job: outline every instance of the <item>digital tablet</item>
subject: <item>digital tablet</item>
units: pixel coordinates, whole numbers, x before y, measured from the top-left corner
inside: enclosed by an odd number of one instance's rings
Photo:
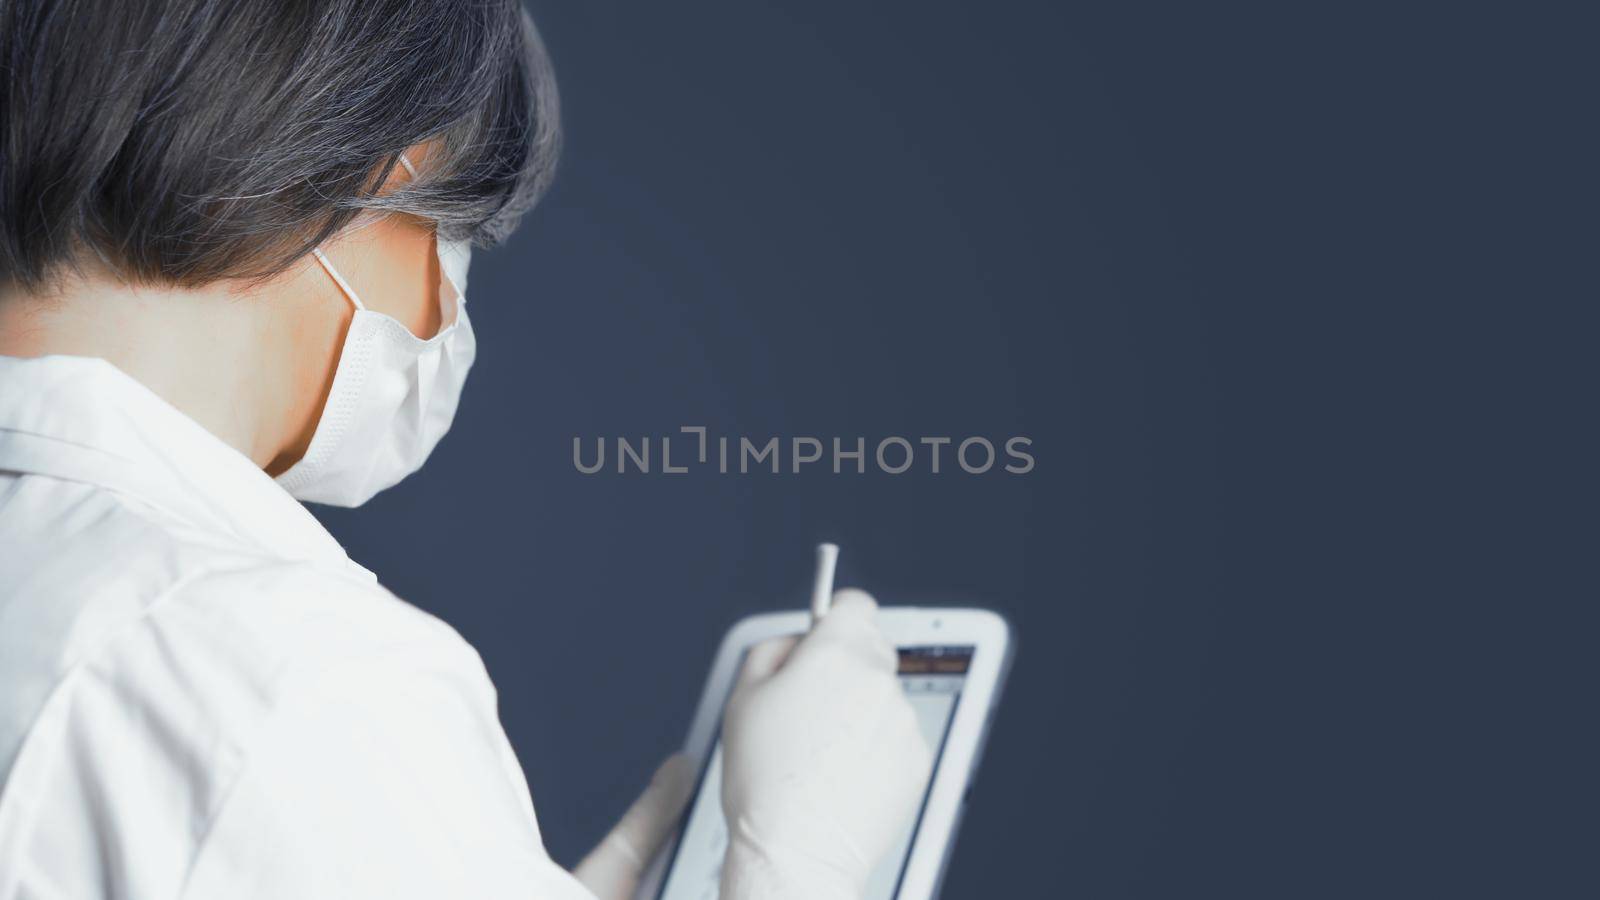
[[[883,607],[877,612],[880,626],[899,651],[899,676],[936,761],[919,807],[906,822],[903,835],[871,875],[864,900],[922,900],[936,896],[966,801],[967,787],[975,771],[1010,662],[1011,640],[1006,620],[991,611],[966,608]],[[721,761],[720,728],[723,708],[746,650],[766,638],[803,632],[809,625],[809,614],[798,611],[751,616],[737,623],[723,639],[689,734],[686,749],[699,768],[700,779],[681,826],[651,866],[636,896],[641,900],[716,900],[727,835],[721,804]]]

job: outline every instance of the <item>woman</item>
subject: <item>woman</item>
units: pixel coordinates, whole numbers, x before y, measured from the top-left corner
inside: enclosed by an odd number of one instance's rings
[[[571,876],[548,860],[521,770],[497,720],[493,689],[475,653],[448,627],[395,598],[346,554],[297,500],[356,506],[420,467],[449,424],[476,348],[465,304],[467,246],[501,240],[550,182],[557,145],[555,84],[531,22],[512,0],[149,0],[9,0],[0,7],[0,57],[8,72],[0,112],[0,814],[0,899],[80,897],[626,897],[681,808],[689,773],[669,764],[612,835]],[[723,897],[855,897],[913,803],[929,764],[866,595],[842,591],[834,611],[806,638],[753,651],[725,718],[725,809],[731,825]]]

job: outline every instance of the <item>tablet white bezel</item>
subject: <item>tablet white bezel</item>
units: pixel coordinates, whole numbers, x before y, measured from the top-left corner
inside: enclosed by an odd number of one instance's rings
[[[993,611],[970,608],[883,607],[878,614],[881,627],[895,646],[970,645],[976,649],[934,774],[895,900],[919,900],[932,896],[938,887],[965,801],[965,793],[982,749],[988,724],[1010,663],[1010,631],[1004,619]],[[737,623],[723,638],[699,704],[684,748],[701,774],[719,729],[722,709],[746,647],[768,638],[802,632],[809,626],[809,615],[803,611],[751,615]],[[677,852],[679,834],[675,833],[651,865],[635,896],[641,900],[654,900],[659,893],[670,861]]]

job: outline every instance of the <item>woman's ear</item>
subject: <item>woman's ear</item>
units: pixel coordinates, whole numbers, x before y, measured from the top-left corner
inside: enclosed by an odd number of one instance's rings
[[[413,145],[398,155],[397,164],[384,184],[384,190],[389,190],[396,186],[417,180],[428,168],[430,162],[439,150],[439,143],[437,139],[431,139]]]
[[[425,170],[429,161],[438,150],[437,140],[430,139],[413,145],[397,155],[395,162],[378,191],[380,197],[418,179]]]

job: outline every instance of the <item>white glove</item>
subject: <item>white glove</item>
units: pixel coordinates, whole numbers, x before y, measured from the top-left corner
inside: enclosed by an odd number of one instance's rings
[[[624,815],[618,824],[574,870],[574,876],[600,900],[631,900],[639,880],[655,853],[678,823],[694,783],[694,772],[685,756],[674,754],[659,767],[645,791]]]
[[[750,650],[724,716],[723,806],[730,833],[720,892],[721,900],[827,900],[860,898],[873,868],[906,826],[928,778],[932,758],[896,676],[898,655],[876,626],[876,602],[862,591],[846,590],[836,593],[831,611],[806,636],[766,642]]]

